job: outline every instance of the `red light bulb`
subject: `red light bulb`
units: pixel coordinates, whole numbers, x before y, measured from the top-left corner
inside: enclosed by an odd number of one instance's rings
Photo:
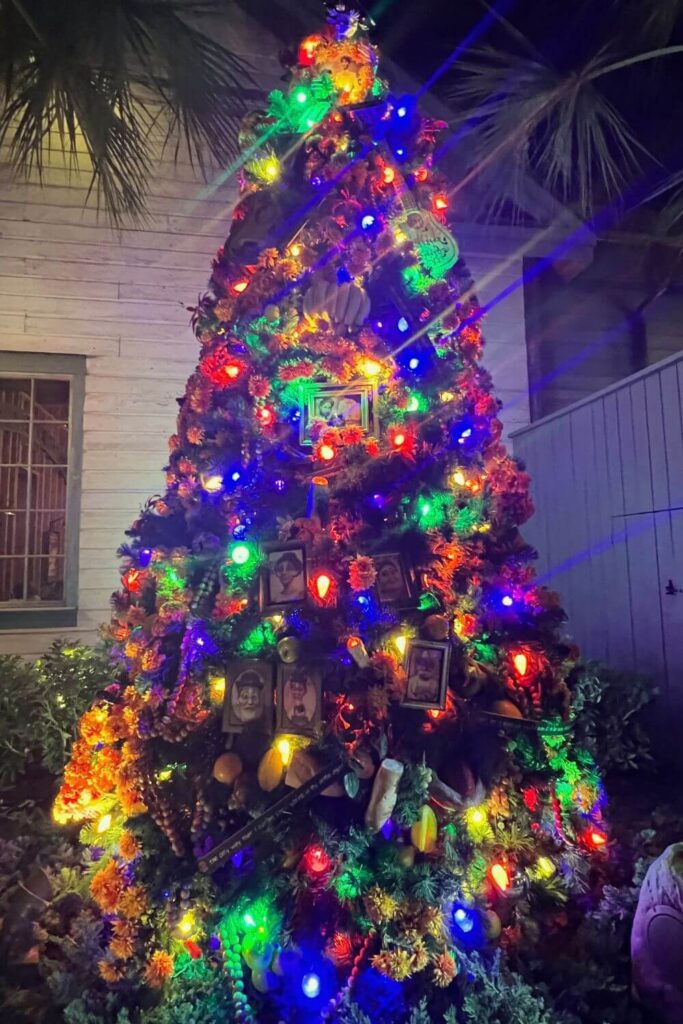
[[[513,663],[517,674],[521,677],[525,676],[528,668],[528,659],[525,653],[519,652],[513,655]]]
[[[231,283],[231,290],[236,294],[241,294],[247,287],[249,282],[247,278],[243,278]]]
[[[432,205],[438,213],[443,213],[443,211],[448,209],[448,199],[443,194],[435,195],[432,201]]]
[[[491,877],[497,887],[504,893],[510,886],[510,877],[508,872],[504,865],[500,863],[495,863],[490,870]]]
[[[322,846],[315,845],[307,848],[304,854],[304,865],[306,870],[310,875],[317,876],[324,874],[329,870],[331,864],[331,860]]]
[[[336,454],[336,451],[333,446],[326,444],[322,444],[319,449],[319,455],[322,460],[326,461],[330,461],[334,459]]]
[[[331,578],[327,575],[321,572],[316,578],[315,584],[318,595],[322,601],[324,600],[330,589],[332,582]]]

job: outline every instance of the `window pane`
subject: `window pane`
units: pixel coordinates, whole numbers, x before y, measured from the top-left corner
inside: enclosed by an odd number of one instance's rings
[[[35,422],[33,426],[32,443],[32,462],[37,465],[66,465],[68,460],[68,427],[67,423]]]
[[[25,510],[4,511],[0,512],[0,555],[20,555],[25,553],[26,539],[26,528],[27,514]]]
[[[36,378],[34,382],[34,417],[35,421],[46,420],[54,420],[67,421],[69,417],[69,380],[50,380]]]
[[[65,529],[66,523],[64,514],[59,512],[51,512],[32,512],[30,519],[30,528],[28,554],[33,555],[63,555],[65,551]]]
[[[32,468],[32,482],[30,502],[32,510],[62,510],[66,509],[67,477],[67,469],[43,466]]]
[[[9,464],[26,464],[28,460],[29,423],[18,423],[0,422],[0,463]]]
[[[24,596],[24,559],[16,558],[0,558],[0,602],[22,600]]]
[[[28,477],[27,468],[20,466],[0,466],[0,509],[8,509],[12,510],[25,509],[27,505],[27,487]]]
[[[21,379],[0,377],[0,420],[21,420],[28,421],[30,417],[31,389],[31,383],[29,379]]]
[[[28,587],[27,601],[57,601],[63,599],[64,591],[64,558],[60,557],[38,558],[29,558]]]

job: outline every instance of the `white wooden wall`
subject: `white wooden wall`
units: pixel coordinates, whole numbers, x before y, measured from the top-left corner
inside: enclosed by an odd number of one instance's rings
[[[612,667],[636,670],[654,679],[661,690],[656,712],[664,741],[670,748],[683,729],[683,592],[672,596],[664,593],[669,579],[683,591],[683,421],[680,402],[683,391],[683,353],[679,353],[651,368],[514,434],[514,450],[530,471],[536,513],[523,532],[539,552],[540,579],[560,592],[569,617],[569,630],[589,657],[599,658]]]
[[[164,489],[162,467],[167,461],[167,438],[175,430],[176,400],[196,362],[197,353],[186,307],[193,304],[208,280],[211,257],[227,236],[236,191],[234,176],[209,188],[184,161],[175,166],[168,158],[160,160],[151,191],[149,224],[113,233],[91,207],[84,207],[88,176],[68,172],[56,152],[44,185],[13,183],[8,168],[0,163],[0,350],[33,353],[86,354],[87,362],[84,421],[78,629],[65,632],[93,642],[100,624],[109,619],[109,597],[118,584],[116,549],[147,498]],[[506,425],[511,428],[528,422],[523,296],[521,283],[523,246],[517,252],[521,235],[507,233],[497,249],[495,240],[482,243],[474,226],[461,237],[462,252],[478,282],[483,302],[507,295],[493,306],[485,328],[488,345],[485,362],[501,387]],[[231,42],[253,65],[264,92],[280,85],[281,70],[275,55],[280,44],[234,8]],[[0,652],[39,656],[64,630],[0,632]]]

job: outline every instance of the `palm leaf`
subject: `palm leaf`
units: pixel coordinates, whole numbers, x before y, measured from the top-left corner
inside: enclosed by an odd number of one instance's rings
[[[542,185],[565,200],[574,200],[583,214],[591,214],[594,202],[618,194],[630,174],[635,174],[645,151],[620,114],[593,83],[611,67],[606,50],[593,57],[576,73],[559,72],[547,61],[520,55],[486,46],[464,58],[459,65],[460,77],[449,93],[459,110],[469,118],[470,166],[486,171],[498,189],[503,176],[517,203],[521,201],[521,184],[525,175],[532,174]]]
[[[173,139],[175,159],[184,144],[191,160],[205,169],[207,157],[223,164],[237,155],[237,126],[245,106],[241,92],[252,77],[244,61],[200,29],[198,18],[220,10],[220,0],[111,0],[95,3],[83,0],[13,0],[0,6],[0,144],[5,143],[15,172],[27,175],[35,172],[41,179],[56,147],[73,168],[85,159],[91,172],[91,188],[114,224],[143,217],[150,172],[160,149]]]

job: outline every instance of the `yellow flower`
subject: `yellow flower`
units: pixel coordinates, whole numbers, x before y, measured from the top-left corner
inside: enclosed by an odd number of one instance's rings
[[[173,958],[167,953],[163,951],[157,951],[152,954],[144,973],[144,979],[148,985],[154,988],[158,988],[162,987],[166,980],[172,975],[174,963]]]
[[[399,909],[397,900],[390,894],[376,885],[371,888],[367,893],[364,898],[366,910],[371,919],[377,923],[392,920],[397,914]]]
[[[418,972],[422,970],[428,965],[430,957],[428,952],[421,939],[414,944],[411,960],[412,972]]]

